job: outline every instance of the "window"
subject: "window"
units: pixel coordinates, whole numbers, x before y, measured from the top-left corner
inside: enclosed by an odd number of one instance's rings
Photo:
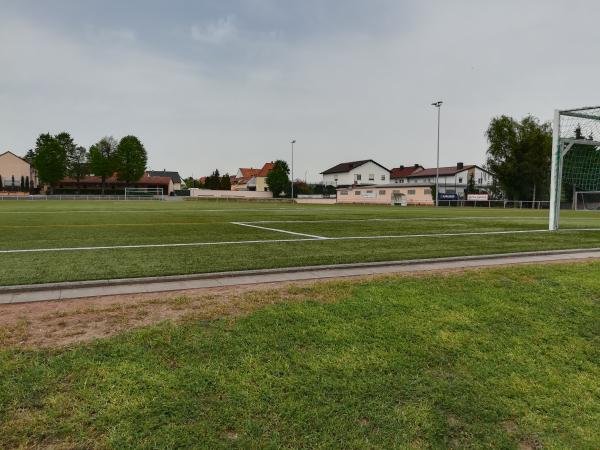
[[[463,182],[463,178],[461,177],[459,177],[458,182],[461,183]]]
[[[356,196],[357,196],[361,195],[361,191],[357,190],[359,191],[354,191],[355,195]]]
[[[375,175],[373,174],[369,174],[369,181],[374,181],[375,177]]]
[[[427,188],[425,189],[424,190],[424,195],[431,195],[431,189]]]
[[[386,177],[384,173],[382,176],[381,174],[381,181],[385,181],[386,179]]]
[[[382,196],[386,194],[386,191],[384,190],[379,190],[379,195],[383,195]]]
[[[338,180],[338,176],[335,176],[334,179],[335,182],[339,181]]]
[[[482,178],[478,178],[478,184],[482,184]]]
[[[373,194],[373,191],[369,190],[367,191],[366,192],[367,195]]]
[[[416,193],[415,189],[409,189],[408,191],[408,195],[415,195]]]
[[[344,190],[342,190],[341,192],[340,190],[340,195],[348,195],[348,191]]]
[[[355,174],[355,177],[356,181],[360,181],[361,179],[361,174]]]

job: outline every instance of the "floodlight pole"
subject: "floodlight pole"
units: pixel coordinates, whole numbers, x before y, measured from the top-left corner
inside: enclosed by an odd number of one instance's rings
[[[295,138],[290,141],[291,145],[291,198],[292,204],[294,201],[294,145],[296,142]]]
[[[437,150],[436,169],[436,173],[435,196],[435,207],[439,206],[439,165],[440,151],[439,153],[440,147],[440,125],[441,107],[444,101],[438,101],[431,104],[437,108]]]

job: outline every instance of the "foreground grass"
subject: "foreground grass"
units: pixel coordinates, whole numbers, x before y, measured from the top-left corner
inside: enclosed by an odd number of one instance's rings
[[[2,253],[1,285],[181,274],[325,264],[409,259],[555,249],[600,247],[600,215],[596,212],[563,212],[561,221],[566,230],[556,233],[389,238],[369,240],[332,240],[328,241],[236,243],[242,241],[269,241],[301,238],[302,236],[236,225],[230,222],[277,221],[267,225],[282,230],[329,237],[384,236],[546,229],[548,211],[475,208],[394,208],[387,206],[321,206],[236,202],[160,202],[49,201],[45,202],[0,202],[0,251],[22,249],[39,249],[148,244],[178,244],[208,242],[229,242],[223,245],[134,249],[130,248],[59,252]],[[598,231],[573,231],[573,228],[598,229]]]
[[[51,350],[8,349],[0,352],[0,447],[157,448],[192,447],[217,448],[245,447],[370,448],[419,447],[600,448],[600,276],[600,263],[521,267],[422,277],[393,277],[365,282],[324,283],[306,288],[290,288],[294,296],[302,295],[306,301],[285,302],[255,311],[244,317],[160,324],[87,345]]]

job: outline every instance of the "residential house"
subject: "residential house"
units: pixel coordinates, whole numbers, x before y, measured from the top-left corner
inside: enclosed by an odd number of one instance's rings
[[[163,169],[163,171],[154,171],[150,170],[146,172],[147,175],[153,177],[170,177],[173,183],[173,190],[181,190],[183,182],[181,177],[179,173],[175,171],[167,171]]]
[[[235,176],[235,183],[232,183],[231,190],[267,192],[269,191],[266,180],[268,175],[273,168],[274,164],[273,162],[267,162],[260,169],[250,168],[239,168],[237,173]]]
[[[322,172],[324,185],[329,186],[342,187],[356,185],[366,185],[385,184],[389,183],[390,177],[390,171],[380,164],[371,159],[341,163]]]
[[[477,190],[489,192],[493,184],[493,175],[485,169],[477,165],[465,165],[460,161],[456,166],[444,167],[439,167],[439,192],[447,194],[457,194],[460,199],[466,198],[466,192],[470,178],[473,177],[475,187]],[[434,186],[436,181],[436,168],[429,168],[417,171],[406,177],[409,183],[417,185],[423,185]]]
[[[390,171],[390,182],[397,184],[404,184],[408,183],[408,176],[418,172],[424,169],[424,167],[418,164],[414,164],[413,166],[406,166],[402,165],[396,168],[392,168]]]
[[[36,171],[29,162],[10,151],[0,154],[0,191],[21,192],[25,192],[38,187],[38,179]]]

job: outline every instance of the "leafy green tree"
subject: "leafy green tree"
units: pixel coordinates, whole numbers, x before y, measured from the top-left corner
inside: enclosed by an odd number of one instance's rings
[[[20,183],[20,188],[21,192],[23,192],[25,188],[25,180],[24,176],[21,176]]]
[[[280,197],[282,193],[290,193],[289,167],[286,161],[280,160],[275,161],[272,169],[267,176],[266,181],[267,184],[274,197]]]
[[[509,200],[532,200],[535,191],[537,199],[547,199],[549,195],[549,181],[551,157],[552,130],[549,122],[540,123],[538,119],[532,116],[527,116],[519,122],[512,118],[504,115],[492,119],[486,133],[489,146],[487,152],[487,165],[498,181],[499,186]]]
[[[26,176],[25,179],[25,189],[28,191],[32,190],[31,189],[30,181],[29,176]]]
[[[67,153],[65,145],[65,136],[62,136],[60,140],[48,133],[40,135],[36,141],[35,155],[33,163],[37,171],[40,182],[48,185],[50,193],[53,193],[53,189],[57,182],[63,179],[66,173],[67,167]]]
[[[119,180],[125,181],[126,185],[139,180],[143,176],[146,169],[147,159],[147,154],[145,148],[137,137],[131,135],[122,138],[117,147],[115,154],[116,170]]]
[[[68,168],[67,172],[70,177],[75,179],[78,190],[80,186],[80,180],[89,174],[89,166],[88,153],[85,147],[77,146],[75,149],[68,153],[67,157],[68,163],[67,161]]]
[[[231,181],[230,177],[228,173],[227,173],[223,175],[220,180],[219,189],[224,190],[231,190]]]
[[[103,138],[98,142],[90,147],[88,159],[89,159],[89,172],[101,178],[101,192],[104,196],[106,181],[106,179],[113,175],[116,166],[114,154],[118,145],[116,140],[112,136]]]

